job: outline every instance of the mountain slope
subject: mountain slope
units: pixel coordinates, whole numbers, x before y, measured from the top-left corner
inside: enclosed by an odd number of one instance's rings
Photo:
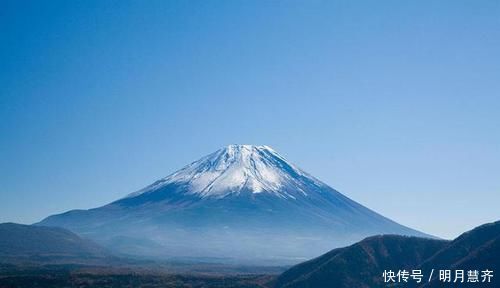
[[[500,265],[500,221],[481,226],[463,234],[452,241],[438,240],[390,235],[374,236],[348,247],[335,249],[317,258],[297,265],[291,268],[278,277],[275,288],[328,287],[386,287],[387,283],[383,283],[382,274],[384,270],[398,271],[404,269],[408,270],[419,269],[428,277],[431,270],[447,269],[480,270],[488,269],[496,272]],[[401,286],[408,287],[443,287],[443,283],[438,282],[434,277],[431,283],[424,281],[417,285],[411,281]],[[494,283],[487,286],[483,283],[470,283],[469,285],[476,287],[495,287]],[[466,282],[458,287],[468,286]]]
[[[64,227],[124,253],[146,256],[177,257],[212,257],[243,260],[259,259],[269,264],[280,263],[292,263],[319,255],[332,247],[347,245],[370,235],[386,233],[423,236],[427,235],[403,226],[355,202],[292,164],[268,146],[230,145],[198,160],[137,192],[102,207],[88,210],[75,210],[46,218],[37,225]]]
[[[500,267],[500,221],[485,224],[461,235],[447,245],[430,258],[423,262],[421,266],[423,270],[438,269],[445,269],[476,270],[481,271],[487,269],[494,271],[498,271]],[[440,287],[440,284],[434,276],[434,281],[424,287]],[[471,283],[468,285],[473,286],[478,283]]]
[[[43,259],[71,259],[98,258],[108,256],[103,248],[92,242],[81,238],[75,234],[65,229],[54,227],[42,227],[9,223],[2,223],[0,226],[0,262],[7,262],[15,260],[16,262],[26,260],[39,261]]]
[[[390,270],[411,269],[416,267],[425,259],[429,257],[446,245],[447,241],[394,235],[384,235],[371,237],[348,247],[336,249],[317,258],[293,267],[281,275],[276,282],[276,287],[385,287],[381,276],[384,269]]]
[[[422,265],[423,268],[436,268],[436,269],[454,266],[458,266],[471,260],[471,256],[475,256],[480,255],[483,249],[488,249],[488,247],[494,247],[500,239],[500,221],[497,222],[485,224],[463,234],[458,237],[437,253],[432,257],[426,260]],[[484,262],[484,265],[495,264],[490,262],[491,263]]]

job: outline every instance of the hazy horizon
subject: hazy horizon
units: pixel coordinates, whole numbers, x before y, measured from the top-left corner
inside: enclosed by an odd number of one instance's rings
[[[450,239],[476,226],[499,219],[500,176],[500,86],[498,69],[500,62],[500,1],[483,1],[479,4],[465,1],[371,2],[323,1],[301,2],[166,1],[130,2],[1,1],[0,6],[0,31],[5,45],[0,45],[0,169],[2,186],[0,192],[0,222],[34,223],[52,214],[74,209],[86,209],[101,206],[137,190],[228,144],[269,145],[293,163],[355,201],[399,223],[432,235]]]

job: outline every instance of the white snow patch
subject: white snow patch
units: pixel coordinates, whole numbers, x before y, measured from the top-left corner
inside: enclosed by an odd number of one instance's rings
[[[223,197],[229,194],[244,191],[255,193],[269,192],[283,198],[297,199],[296,197],[283,191],[282,187],[296,187],[302,195],[308,196],[297,184],[300,180],[295,175],[308,178],[315,183],[321,184],[319,181],[302,171],[286,160],[274,150],[268,146],[238,145],[230,145],[188,165],[180,170],[168,176],[154,184],[128,196],[132,197],[142,193],[148,193],[171,183],[175,183],[189,186],[188,193],[197,194],[203,197]]]

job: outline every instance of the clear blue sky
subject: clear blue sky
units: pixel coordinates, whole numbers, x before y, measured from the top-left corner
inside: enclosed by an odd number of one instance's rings
[[[105,204],[136,190],[227,144],[269,144],[294,163],[353,199],[401,223],[447,239],[477,225],[500,218],[500,1],[140,1],[2,1],[0,6],[0,222],[34,223],[51,214],[78,208],[91,208]]]

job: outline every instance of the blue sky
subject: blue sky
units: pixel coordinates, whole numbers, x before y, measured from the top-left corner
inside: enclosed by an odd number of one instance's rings
[[[105,204],[136,190],[227,144],[268,144],[299,166],[353,199],[401,223],[447,239],[482,223],[499,219],[500,189],[500,1],[64,1],[0,1],[0,222],[34,223],[51,214],[78,208],[91,208]]]

